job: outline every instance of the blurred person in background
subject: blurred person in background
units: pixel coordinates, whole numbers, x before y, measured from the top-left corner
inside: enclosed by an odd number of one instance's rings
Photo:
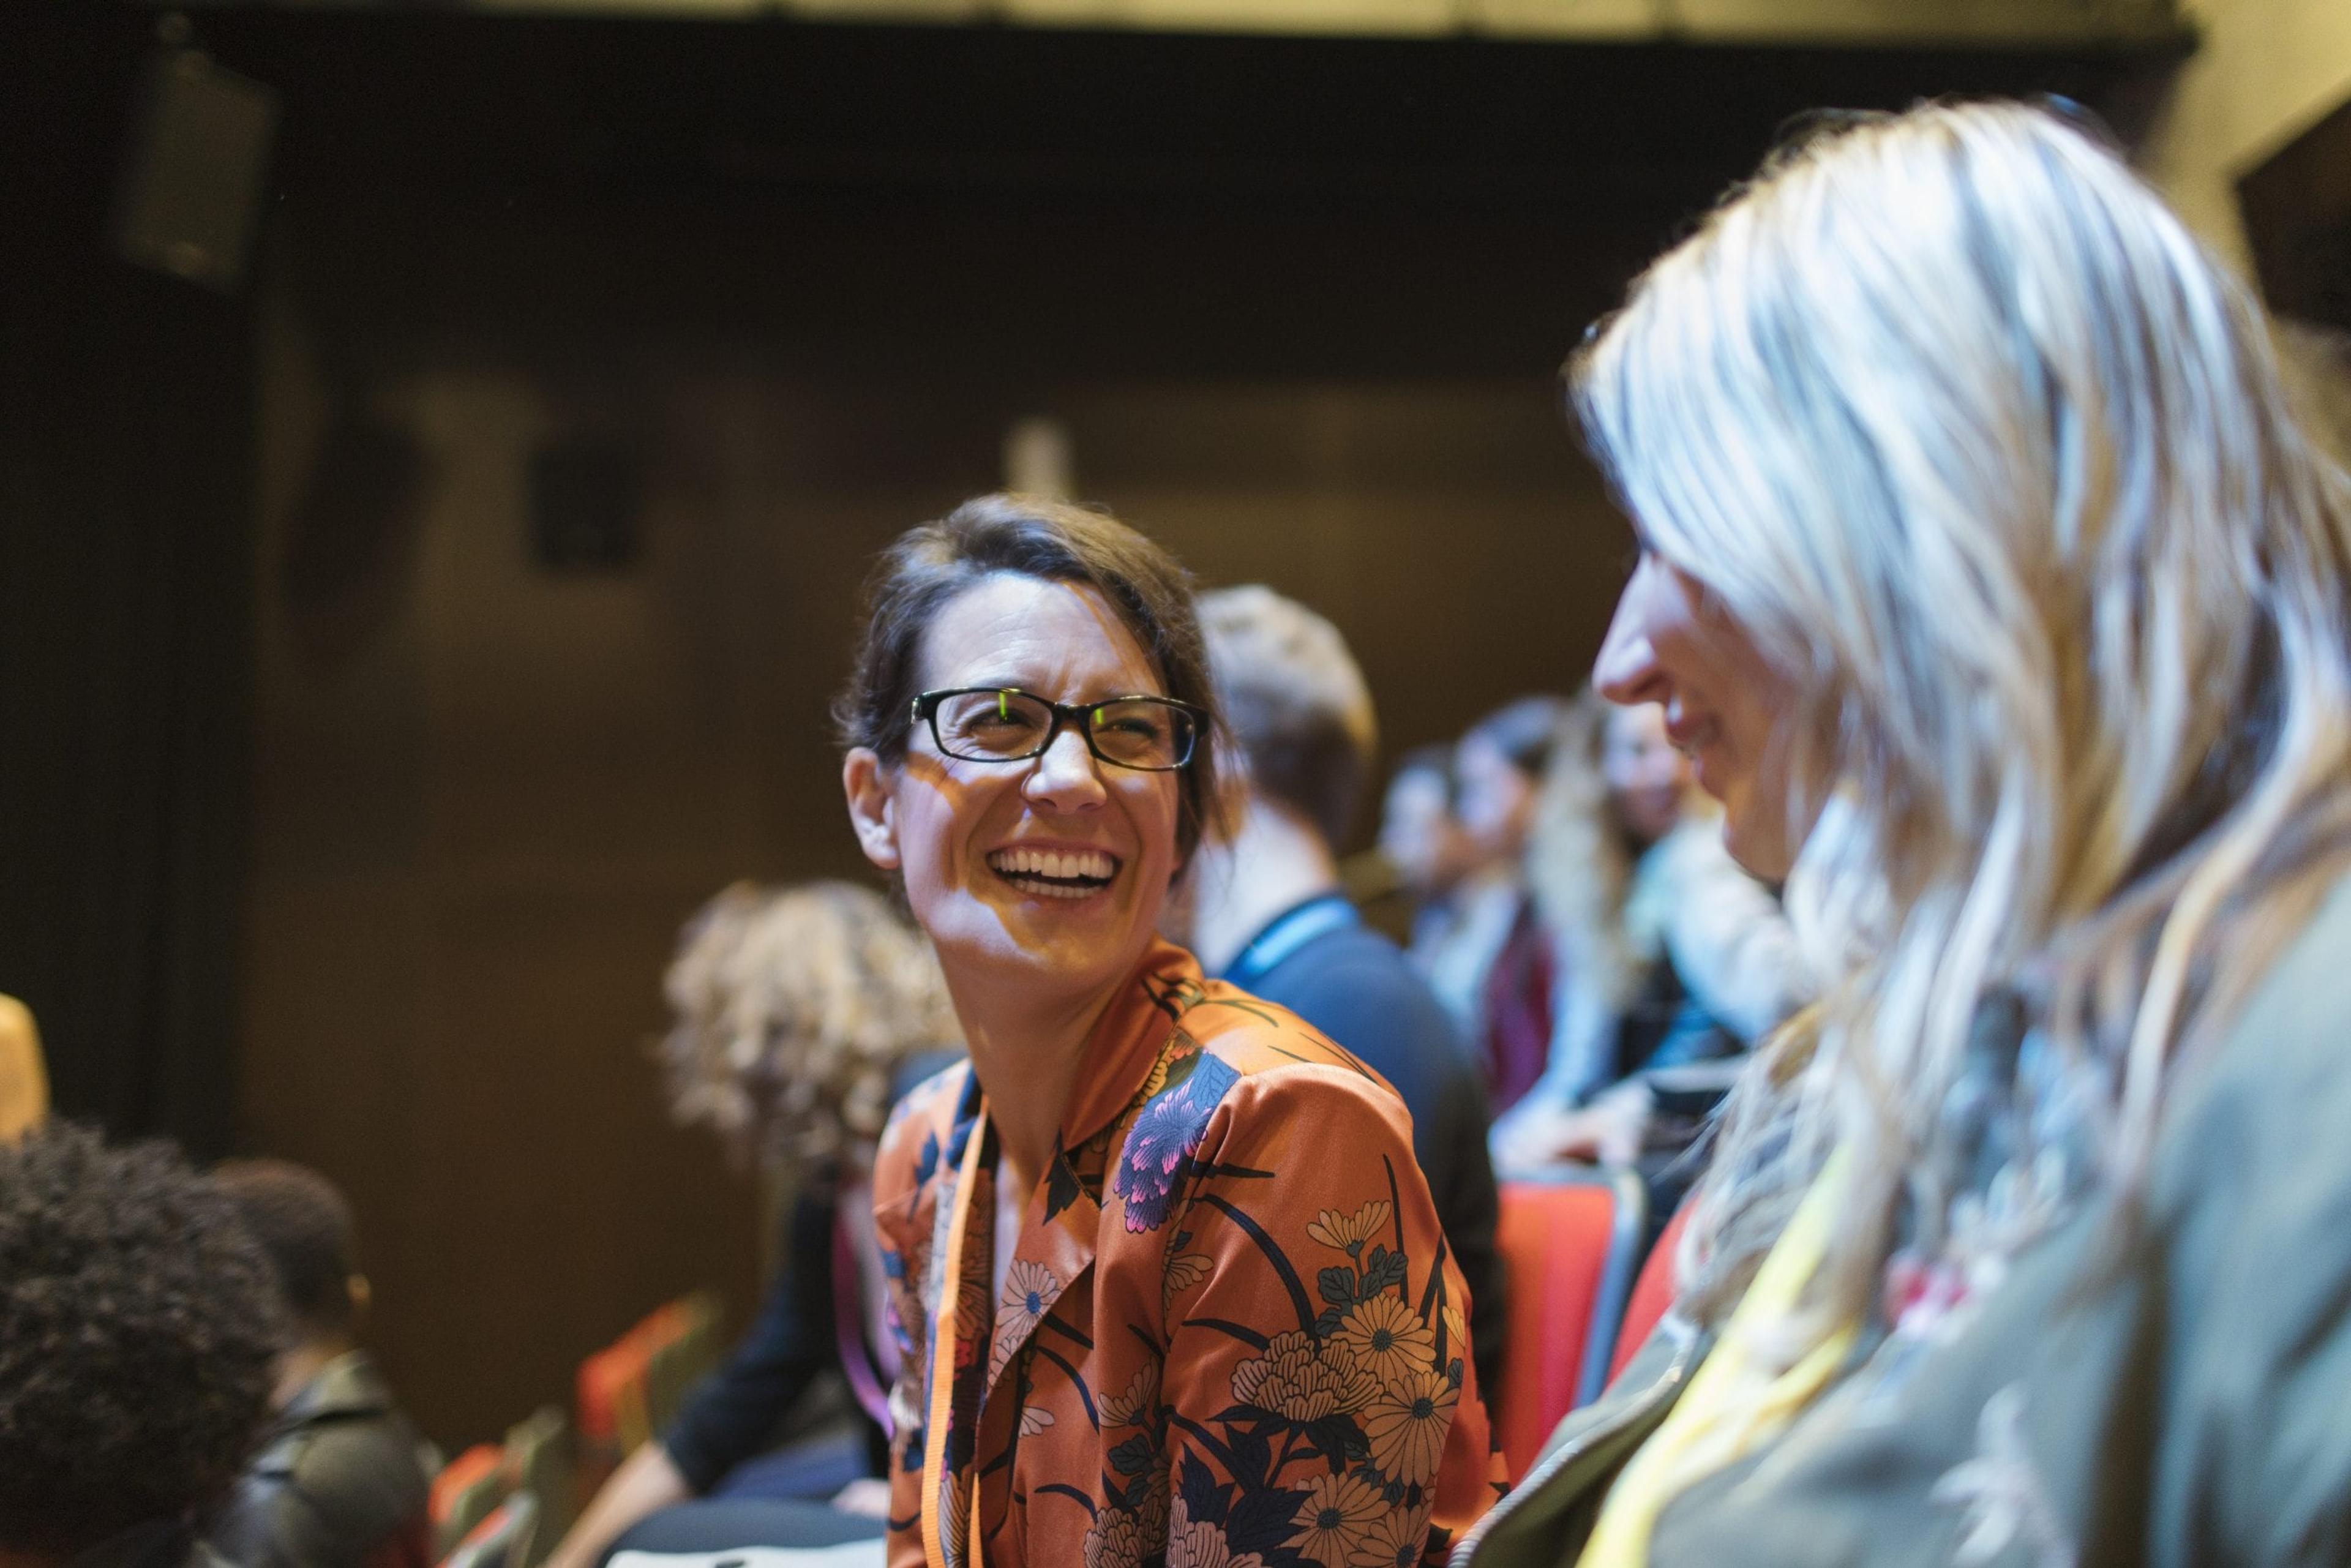
[[[11,1139],[44,1121],[48,1112],[48,1091],[46,1069],[37,1030],[30,1011],[15,998],[0,995],[0,1140]]]
[[[713,1127],[789,1197],[782,1260],[754,1324],[727,1363],[693,1391],[671,1428],[622,1461],[549,1559],[552,1568],[589,1568],[640,1521],[696,1498],[824,1502],[880,1523],[889,1426],[883,1393],[897,1371],[883,1313],[887,1292],[872,1225],[870,1183],[875,1145],[901,1077],[939,1066],[958,1052],[955,1020],[929,946],[873,889],[834,881],[778,889],[739,883],[724,890],[687,924],[665,985],[675,1022],[661,1047],[677,1120]],[[819,1436],[776,1449],[779,1430],[820,1378],[846,1375],[856,1407],[844,1440]],[[744,1511],[707,1509],[664,1519],[664,1545],[741,1543]],[[752,1533],[778,1533],[770,1518]]]
[[[1204,976],[1193,956],[1155,935],[1169,894],[1219,818],[1217,703],[1186,572],[1165,550],[1106,514],[1031,497],[984,497],[900,538],[874,570],[856,669],[838,705],[848,815],[867,858],[894,877],[937,952],[970,1054],[900,1103],[877,1162],[875,1196],[901,1340],[887,1557],[894,1568],[1112,1568],[1263,1562],[1440,1563],[1458,1532],[1490,1505],[1499,1475],[1468,1341],[1467,1290],[1413,1152],[1407,1113],[1365,1067],[1280,1008]]]
[[[0,1145],[0,1563],[8,1568],[223,1568],[198,1533],[201,1521],[229,1491],[264,1420],[284,1331],[268,1264],[225,1195],[162,1144],[110,1149],[95,1133],[53,1120]]]
[[[1670,745],[1658,706],[1617,706],[1587,689],[1566,711],[1535,808],[1526,862],[1532,902],[1554,945],[1554,1030],[1544,1075],[1493,1128],[1495,1158],[1508,1168],[1568,1158],[1631,1165],[1642,1156],[1677,1155],[1695,1133],[1690,1114],[1658,1115],[1658,1083],[1668,1084],[1668,1112],[1719,1099],[1739,1069],[1735,1058],[1802,1004],[1809,990],[1792,931],[1773,894],[1739,867],[1722,845],[1719,814],[1693,802],[1687,760]]]
[[[1574,406],[1643,545],[1594,673],[1612,700],[1662,706],[1742,865],[1786,884],[1796,932],[1825,978],[1821,999],[1771,1036],[1735,1090],[1682,1247],[1680,1301],[1604,1398],[1562,1424],[1552,1454],[1463,1552],[1466,1568],[2022,1564],[2146,1568],[2351,1562],[2351,1166],[2340,1147],[2351,1104],[2351,477],[2320,454],[2290,411],[2260,307],[2107,145],[2070,120],[2018,104],[1967,103],[1851,117],[1781,152],[1646,276],[1570,367]]]
[[[1377,837],[1377,852],[1409,906],[1405,920],[1394,928],[1415,948],[1426,948],[1448,922],[1452,897],[1474,864],[1474,855],[1454,813],[1451,746],[1425,746],[1407,753],[1397,763],[1384,795]]]
[[[1450,919],[1416,940],[1412,954],[1460,1027],[1483,1073],[1494,1113],[1507,1113],[1545,1071],[1552,1031],[1554,965],[1550,936],[1527,886],[1525,855],[1537,798],[1565,706],[1559,698],[1541,695],[1520,698],[1479,720],[1455,747],[1456,814],[1475,862],[1448,903]]]
[[[254,1159],[223,1162],[212,1176],[266,1258],[291,1339],[276,1362],[271,1421],[227,1505],[207,1531],[212,1545],[238,1568],[425,1568],[432,1556],[427,1505],[432,1467],[422,1438],[396,1404],[357,1337],[372,1293],[357,1264],[350,1212],[343,1196],[318,1172],[286,1161]]]
[[[1375,716],[1368,688],[1342,636],[1326,619],[1260,585],[1203,592],[1196,603],[1222,713],[1237,745],[1226,773],[1230,833],[1200,845],[1180,926],[1206,970],[1252,994],[1284,1006],[1382,1074],[1412,1112],[1414,1147],[1471,1296],[1470,1329],[1482,1385],[1498,1376],[1504,1333],[1500,1270],[1493,1241],[1499,1198],[1483,1137],[1489,1122],[1481,1082],[1444,1010],[1395,944],[1367,927],[1342,890],[1334,846],[1344,840],[1377,756]]]

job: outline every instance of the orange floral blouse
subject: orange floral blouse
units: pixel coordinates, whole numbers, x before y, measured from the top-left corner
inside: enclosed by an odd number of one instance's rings
[[[998,1140],[967,1064],[954,1066],[914,1092],[893,1113],[875,1172],[876,1213],[904,1371],[894,1393],[888,1568],[1432,1568],[1500,1492],[1502,1473],[1468,1355],[1468,1298],[1412,1153],[1408,1113],[1382,1079],[1288,1011],[1203,976],[1188,953],[1156,943],[1098,1026],[1050,1167],[1029,1198],[1000,1297],[991,1303]],[[950,1374],[934,1375],[935,1343]]]

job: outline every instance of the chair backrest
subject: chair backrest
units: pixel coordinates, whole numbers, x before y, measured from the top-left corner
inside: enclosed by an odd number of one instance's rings
[[[428,1511],[434,1530],[435,1557],[446,1556],[509,1497],[515,1488],[512,1476],[506,1464],[506,1450],[496,1445],[477,1444],[453,1458],[434,1479],[428,1494]]]
[[[533,1549],[538,1517],[536,1501],[528,1493],[518,1492],[507,1498],[476,1525],[446,1557],[441,1568],[518,1568]]]
[[[1565,1165],[1543,1173],[1524,1173],[1502,1184],[1496,1242],[1505,1262],[1508,1322],[1503,1386],[1492,1395],[1496,1427],[1512,1481],[1523,1476],[1552,1429],[1570,1410],[1595,1396],[1603,1385],[1635,1269],[1646,1222],[1646,1191],[1633,1172]]]
[[[569,1526],[577,1509],[577,1458],[569,1420],[559,1407],[548,1405],[508,1430],[505,1448],[505,1468],[518,1490],[534,1500],[537,1517],[529,1551],[507,1568],[534,1568]]]
[[[645,1385],[650,1351],[643,1340],[633,1328],[628,1334],[582,1361],[576,1378],[576,1417],[578,1428],[594,1463],[601,1467],[614,1464],[643,1439],[650,1427],[645,1412]]]
[[[705,1291],[697,1291],[664,1305],[639,1326],[648,1346],[645,1385],[645,1412],[650,1429],[656,1433],[667,1427],[681,1408],[690,1387],[716,1364],[719,1354],[720,1307],[715,1296]]]
[[[692,1383],[716,1364],[721,1351],[719,1302],[708,1292],[699,1292],[660,1305],[611,1344],[583,1360],[577,1375],[575,1390],[580,1481],[591,1490],[624,1458],[669,1425]]]
[[[1606,1378],[1612,1383],[1623,1371],[1667,1311],[1677,1293],[1675,1256],[1690,1211],[1687,1201],[1674,1214],[1647,1255],[1627,1301]]]

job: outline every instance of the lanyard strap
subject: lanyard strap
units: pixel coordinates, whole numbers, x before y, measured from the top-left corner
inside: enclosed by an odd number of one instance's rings
[[[1221,977],[1244,989],[1253,987],[1260,978],[1307,943],[1332,931],[1361,924],[1361,915],[1341,893],[1321,894],[1290,909],[1261,930],[1223,972]]]
[[[939,1505],[941,1482],[947,1479],[947,1448],[958,1347],[956,1330],[956,1308],[962,1286],[962,1263],[982,1149],[988,1123],[988,1103],[984,1092],[967,1140],[949,1226],[938,1301],[934,1307],[930,1343],[931,1380],[920,1520],[927,1568],[947,1568]],[[972,1494],[967,1518],[967,1535],[975,1545],[978,1539],[978,1468],[975,1463]],[[983,1568],[975,1551],[969,1568]]]
[[[866,1333],[865,1298],[860,1258],[852,1236],[846,1207],[837,1207],[831,1231],[832,1301],[836,1347],[845,1375],[861,1407],[886,1437],[893,1432],[893,1419],[881,1375]]]

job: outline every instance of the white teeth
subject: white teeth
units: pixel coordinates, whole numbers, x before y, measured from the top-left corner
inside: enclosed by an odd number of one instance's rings
[[[1107,852],[1089,850],[1059,852],[1014,847],[994,852],[987,858],[990,866],[1000,874],[1019,879],[1025,890],[1056,896],[1081,897],[1089,895],[1094,888],[1055,885],[1082,880],[1107,882],[1116,873],[1117,861]],[[1031,880],[1051,878],[1052,883]]]

